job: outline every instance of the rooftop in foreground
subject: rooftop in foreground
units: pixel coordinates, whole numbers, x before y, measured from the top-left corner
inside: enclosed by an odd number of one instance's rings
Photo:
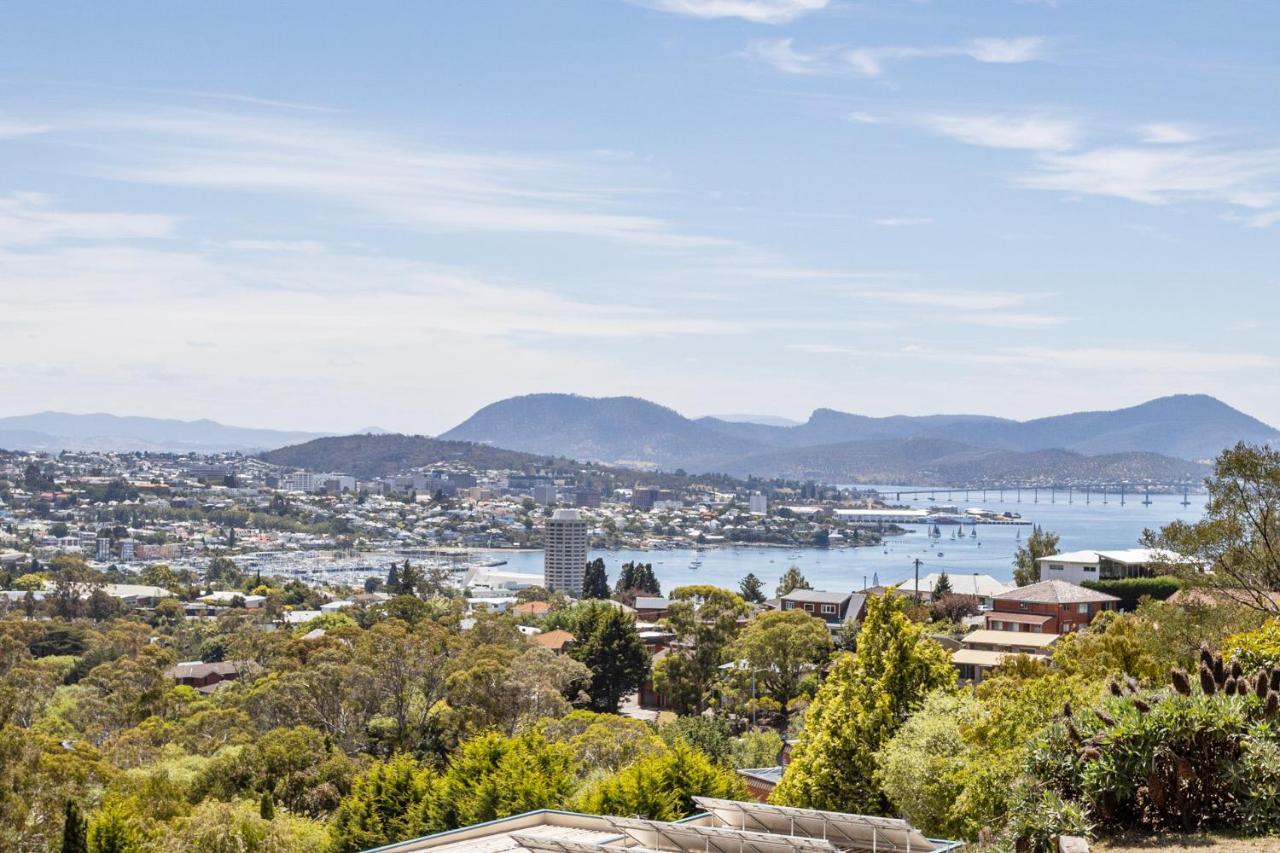
[[[585,814],[553,810],[539,810],[377,848],[378,853],[409,853],[413,851],[455,851],[539,853],[689,853],[837,853],[841,851],[875,851],[879,853],[937,853],[961,849],[961,842],[929,839],[901,819],[839,813],[702,797],[693,798],[703,813],[675,822]]]

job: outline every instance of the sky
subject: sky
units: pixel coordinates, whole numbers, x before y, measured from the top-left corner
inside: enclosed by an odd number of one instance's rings
[[[434,435],[501,397],[546,391],[643,396],[687,414],[758,413],[802,419],[819,406],[872,415],[971,412],[1021,418],[1130,405],[1167,393],[1210,393],[1264,420],[1280,424],[1280,264],[1279,6],[1275,3],[1048,0],[442,0],[424,2],[32,2],[7,3],[0,33],[0,415],[56,410],[219,420],[240,425],[336,432],[371,426]]]

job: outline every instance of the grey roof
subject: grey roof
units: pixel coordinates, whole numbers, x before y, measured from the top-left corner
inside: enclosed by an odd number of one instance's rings
[[[637,597],[635,600],[634,608],[638,610],[642,609],[649,610],[660,610],[669,608],[670,604],[669,599],[662,597]]]
[[[816,590],[807,590],[797,589],[781,597],[781,600],[809,603],[842,604],[854,594],[852,593],[841,593]]]
[[[751,768],[740,768],[736,772],[740,775],[774,785],[778,784],[782,777],[785,768],[781,766],[775,766],[771,767]]]
[[[997,601],[1005,601],[1052,604],[1099,603],[1120,601],[1118,597],[1096,591],[1059,580],[1047,580],[1005,592],[993,597]]]

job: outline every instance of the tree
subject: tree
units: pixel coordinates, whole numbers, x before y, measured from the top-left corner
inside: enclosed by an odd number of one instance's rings
[[[972,596],[947,593],[938,597],[935,591],[935,596],[929,607],[930,617],[935,622],[960,623],[964,618],[976,615],[980,612],[978,605]]]
[[[666,622],[677,637],[670,651],[654,668],[654,684],[679,713],[699,713],[708,707],[713,687],[719,675],[719,666],[725,662],[727,648],[737,634],[738,620],[749,612],[748,605],[736,594],[711,585],[695,585],[677,588],[672,594]]]
[[[89,848],[94,853],[137,853],[142,847],[142,838],[137,826],[137,818],[131,810],[116,804],[108,804],[100,808],[93,818],[87,835]]]
[[[77,804],[74,800],[68,800],[65,807],[63,829],[60,848],[61,853],[88,853],[87,828],[87,823]]]
[[[786,571],[780,579],[779,584],[776,590],[776,597],[782,597],[797,589],[808,590],[812,588],[797,566],[791,565]]]
[[[615,587],[615,595],[624,600],[633,600],[639,594],[654,596],[661,594],[661,589],[651,564],[645,563],[627,562],[622,565]]]
[[[766,600],[765,597],[763,583],[754,573],[749,573],[742,578],[739,584],[740,593],[743,599],[749,603],[762,603]]]
[[[903,597],[892,594],[870,597],[855,653],[841,655],[806,713],[804,731],[782,779],[770,800],[785,805],[874,815],[887,812],[890,806],[877,781],[875,752],[891,738],[932,689],[954,686],[956,674],[946,650],[923,634],[923,627],[906,616],[908,601]]]
[[[1209,495],[1204,516],[1197,522],[1175,521],[1158,532],[1144,531],[1143,545],[1173,552],[1160,568],[1164,573],[1179,576],[1187,585],[1206,588],[1219,597],[1268,614],[1280,613],[1280,602],[1274,594],[1280,587],[1280,450],[1241,443],[1223,452],[1215,462],[1213,475],[1205,482]]]
[[[952,584],[948,574],[945,572],[940,573],[934,585],[932,592],[932,598],[936,600],[940,599],[944,596],[953,592]]]
[[[591,709],[598,711],[616,713],[623,698],[639,688],[649,674],[649,656],[637,632],[634,616],[611,604],[593,602],[575,608],[573,612],[575,643],[570,652],[571,657],[591,669],[589,693]]]
[[[427,812],[432,808],[439,780],[431,771],[420,768],[412,756],[401,753],[383,762],[374,762],[365,773],[355,779],[351,791],[342,801],[330,820],[330,843],[335,853],[352,853],[422,835],[434,828],[428,822]]]
[[[756,696],[767,697],[776,710],[777,726],[783,733],[787,730],[792,703],[803,696],[810,695],[816,687],[818,667],[830,652],[832,645],[829,631],[824,622],[801,610],[765,612],[749,622],[730,650],[730,657],[745,667],[735,672],[744,693],[750,684]]]
[[[1037,525],[1033,529],[1025,544],[1018,547],[1015,554],[1013,579],[1018,586],[1025,586],[1041,580],[1039,558],[1050,556],[1058,553],[1059,535],[1046,531]]]
[[[270,821],[275,819],[275,805],[270,791],[264,791],[260,797],[259,808],[259,816],[264,820]]]
[[[550,743],[536,732],[508,738],[490,731],[463,743],[452,757],[432,807],[432,824],[443,829],[469,825],[537,809],[563,807],[577,783],[570,748],[563,744]]]
[[[577,807],[589,813],[609,815],[634,815],[654,820],[669,821],[678,820],[699,810],[692,799],[695,795],[729,799],[745,799],[746,789],[736,773],[727,767],[715,765],[702,753],[685,743],[677,743],[665,752],[640,759],[616,774],[605,777],[587,789],[580,797]]]
[[[610,597],[610,591],[605,564],[601,557],[587,563],[584,574],[581,598],[586,599],[606,599]]]

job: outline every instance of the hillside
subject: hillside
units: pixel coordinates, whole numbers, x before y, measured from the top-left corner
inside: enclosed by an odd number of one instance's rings
[[[846,483],[890,483],[930,485],[978,485],[986,482],[1066,485],[1076,483],[1154,482],[1159,483],[1197,482],[1209,472],[1205,465],[1153,454],[1130,453],[1089,456],[1062,450],[1023,452],[983,448],[941,439],[915,438],[852,442],[774,452],[745,458],[725,467],[728,474]]]
[[[591,398],[565,394],[536,394],[507,399],[484,407],[462,423],[440,436],[444,439],[470,441],[538,453],[619,464],[651,463],[668,468],[704,468],[714,460],[764,450],[770,445],[721,432],[682,416],[673,410],[635,397]],[[738,424],[770,429],[778,427]]]
[[[324,472],[339,471],[361,478],[370,478],[394,474],[404,469],[447,462],[462,462],[482,468],[515,468],[552,462],[546,457],[466,442],[440,440],[427,437],[396,434],[365,434],[322,438],[260,454],[260,458],[272,464]]]
[[[51,452],[63,450],[176,452],[181,453],[253,452],[289,445],[319,437],[322,433],[249,428],[226,425],[205,419],[192,421],[143,417],[125,417],[109,414],[74,414],[59,412],[43,412],[35,414],[0,418],[0,447],[15,450],[37,450]]]
[[[259,454],[259,458],[273,464],[319,472],[343,472],[365,479],[395,474],[407,469],[458,461],[482,469],[502,469],[522,471],[553,470],[600,488],[630,487],[639,482],[665,488],[684,488],[694,477],[668,472],[638,472],[634,470],[504,449],[475,443],[396,434],[366,434],[323,438]],[[730,478],[721,476],[699,476],[698,481],[729,487],[736,485]]]
[[[1279,431],[1206,395],[1177,395],[1114,411],[1084,412],[1024,421],[978,415],[946,415],[870,417],[827,409],[816,409],[805,423],[792,426],[710,417],[691,420],[670,409],[638,398],[592,398],[560,394],[537,394],[492,403],[443,436],[529,451],[621,464],[762,474],[781,468],[831,472],[848,470],[847,445],[860,442],[903,442],[912,438],[951,442],[970,448],[1030,454],[1058,449],[1080,455],[1152,454],[1148,459],[1112,460],[1111,468],[1149,472],[1152,478],[1201,470],[1157,460],[1156,456],[1193,461],[1206,460],[1240,440],[1256,443],[1280,441]],[[1074,472],[1084,464],[1051,457],[991,457],[971,470],[978,473],[1012,465],[1031,465],[1038,459],[1055,470],[1062,464]],[[802,451],[797,457],[775,456],[780,451]]]

